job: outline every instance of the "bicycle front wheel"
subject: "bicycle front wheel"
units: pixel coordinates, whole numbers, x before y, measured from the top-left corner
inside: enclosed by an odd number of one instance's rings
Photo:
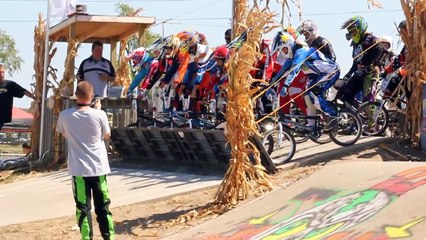
[[[362,132],[362,124],[360,118],[353,111],[346,109],[342,109],[337,112],[337,117],[331,117],[328,121],[327,128],[330,137],[333,142],[341,146],[349,146],[354,144],[358,141],[361,136]]]
[[[296,143],[294,138],[290,132],[286,129],[278,130],[280,129],[274,129],[265,133],[262,139],[262,143],[265,148],[270,156],[275,165],[281,165],[290,162],[295,153],[296,149]]]

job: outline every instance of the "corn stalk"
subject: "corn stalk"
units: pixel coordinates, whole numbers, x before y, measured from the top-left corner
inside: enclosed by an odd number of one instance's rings
[[[367,1],[368,5],[368,8],[371,9],[371,7],[376,8],[383,8],[383,7],[380,1],[378,0],[369,0]]]
[[[239,24],[243,22],[244,21],[242,20],[247,18],[248,8],[247,9],[248,1],[246,0],[234,0],[233,7],[233,21],[232,32],[233,38],[240,35],[245,29],[244,26],[243,26]]]
[[[247,40],[237,52],[232,53],[227,66],[229,81],[227,88],[226,131],[225,135],[231,147],[231,156],[230,165],[215,197],[214,202],[177,217],[177,219],[166,224],[171,225],[188,222],[196,218],[200,218],[210,215],[220,215],[227,211],[237,204],[239,200],[246,199],[250,192],[257,193],[272,189],[272,185],[269,180],[265,169],[260,162],[260,154],[256,147],[249,140],[250,137],[258,133],[253,113],[253,103],[252,97],[258,89],[250,89],[253,81],[249,73],[253,68],[254,63],[261,54],[259,51],[259,43],[262,33],[266,33],[270,31],[274,28],[272,20],[273,16],[269,11],[267,7],[261,11],[255,0],[252,10],[248,10],[248,6],[244,4],[244,9],[240,8],[240,11],[246,13],[246,17],[239,22],[239,26],[242,27],[242,31],[247,30]],[[245,15],[240,12],[239,16]],[[249,30],[246,26],[250,26]]]
[[[129,87],[131,80],[131,72],[129,66],[127,58],[126,60],[126,55],[127,39],[125,40],[121,40],[120,43],[119,55],[118,66],[116,73],[116,81],[112,84],[118,86],[123,86],[127,89]]]
[[[424,34],[426,31],[426,0],[400,0],[403,11],[407,20],[407,34],[403,33],[402,38],[408,51],[408,55],[405,61],[408,76],[407,80],[408,87],[411,91],[411,96],[408,103],[406,118],[406,123],[411,125],[411,140],[413,147],[419,147],[422,116],[423,92],[423,87],[426,82],[426,75],[425,71],[426,67],[426,35]]]
[[[124,39],[121,40],[120,43],[119,53],[118,66],[116,73],[116,80],[113,84],[113,85],[118,86],[123,86],[127,89],[129,86],[132,79],[132,74],[127,60],[126,59],[126,54],[127,56],[126,50],[129,44],[129,39],[134,42],[134,39],[140,39],[135,35],[131,36],[131,37]],[[139,15],[139,13],[143,11],[143,8],[134,9],[130,8],[129,7],[129,12],[124,12],[119,15],[122,15],[130,17],[134,17]]]
[[[265,190],[271,190],[272,186],[263,167],[260,162],[260,155],[258,150],[254,144],[250,141],[250,137],[258,133],[253,111],[253,102],[252,97],[258,89],[251,89],[253,81],[250,75],[250,73],[256,60],[262,56],[259,50],[259,41],[262,35],[265,26],[271,22],[273,15],[267,11],[262,11],[255,2],[253,7],[249,12],[247,4],[238,15],[242,15],[247,12],[246,18],[239,23],[239,27],[245,27],[247,31],[247,40],[238,51],[234,52],[229,59],[227,67],[229,82],[227,86],[226,133],[225,135],[231,147],[231,156],[230,165],[220,187],[215,199],[215,203],[221,205],[234,205],[241,199],[246,199],[250,192],[262,192]],[[251,26],[248,30],[246,26]]]
[[[299,19],[300,22],[302,22],[302,7],[301,2],[303,1],[299,0],[292,0],[293,4],[295,4],[295,5],[297,8]]]
[[[46,24],[41,14],[38,14],[38,23],[34,30],[34,61],[33,68],[35,72],[34,76],[35,86],[34,91],[35,101],[32,102],[30,109],[34,116],[31,127],[31,146],[34,146],[31,151],[31,155],[35,157],[39,155],[38,149],[40,133],[41,123],[40,124],[41,118],[41,103],[43,96],[42,92],[43,88],[43,76],[44,68],[45,48]],[[56,48],[52,50],[55,41],[51,41],[48,47],[50,52],[48,61],[50,66],[50,61],[56,52]],[[48,72],[48,77],[52,76],[53,72]]]

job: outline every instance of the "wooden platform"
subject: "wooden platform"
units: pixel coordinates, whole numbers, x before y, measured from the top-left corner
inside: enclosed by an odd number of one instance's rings
[[[139,32],[143,32],[146,28],[155,23],[155,17],[135,17],[113,16],[87,15],[75,15],[50,28],[50,40],[58,42],[68,42],[69,37],[76,39],[80,42],[90,43],[99,40],[97,41],[105,42],[105,40],[112,41],[118,41]]]

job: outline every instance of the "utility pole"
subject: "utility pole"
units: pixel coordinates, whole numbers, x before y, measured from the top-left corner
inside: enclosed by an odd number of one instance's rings
[[[233,0],[232,3],[232,21],[231,30],[232,28],[231,33],[231,39],[234,39],[235,37],[234,31],[236,30],[236,10],[237,0]]]
[[[161,27],[162,25],[162,37],[164,40],[164,24],[166,23],[162,22]]]

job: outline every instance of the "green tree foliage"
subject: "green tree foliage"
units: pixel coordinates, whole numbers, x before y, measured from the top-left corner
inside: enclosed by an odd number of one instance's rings
[[[24,61],[18,54],[19,54],[19,52],[16,48],[15,44],[15,40],[11,37],[4,31],[0,29],[0,62],[5,66],[8,71],[9,75],[20,70],[22,65]]]
[[[126,3],[118,3],[114,6],[116,6],[116,12],[121,16],[139,16],[139,13],[143,11],[143,8],[139,8],[137,9],[133,7]],[[153,32],[148,29],[146,29],[144,33],[144,37],[142,46],[145,47],[149,46],[151,44],[157,39],[161,37],[161,35],[153,33]],[[128,44],[129,50],[135,49],[135,48],[139,47],[138,39],[136,35],[135,35],[130,38],[129,37]]]

